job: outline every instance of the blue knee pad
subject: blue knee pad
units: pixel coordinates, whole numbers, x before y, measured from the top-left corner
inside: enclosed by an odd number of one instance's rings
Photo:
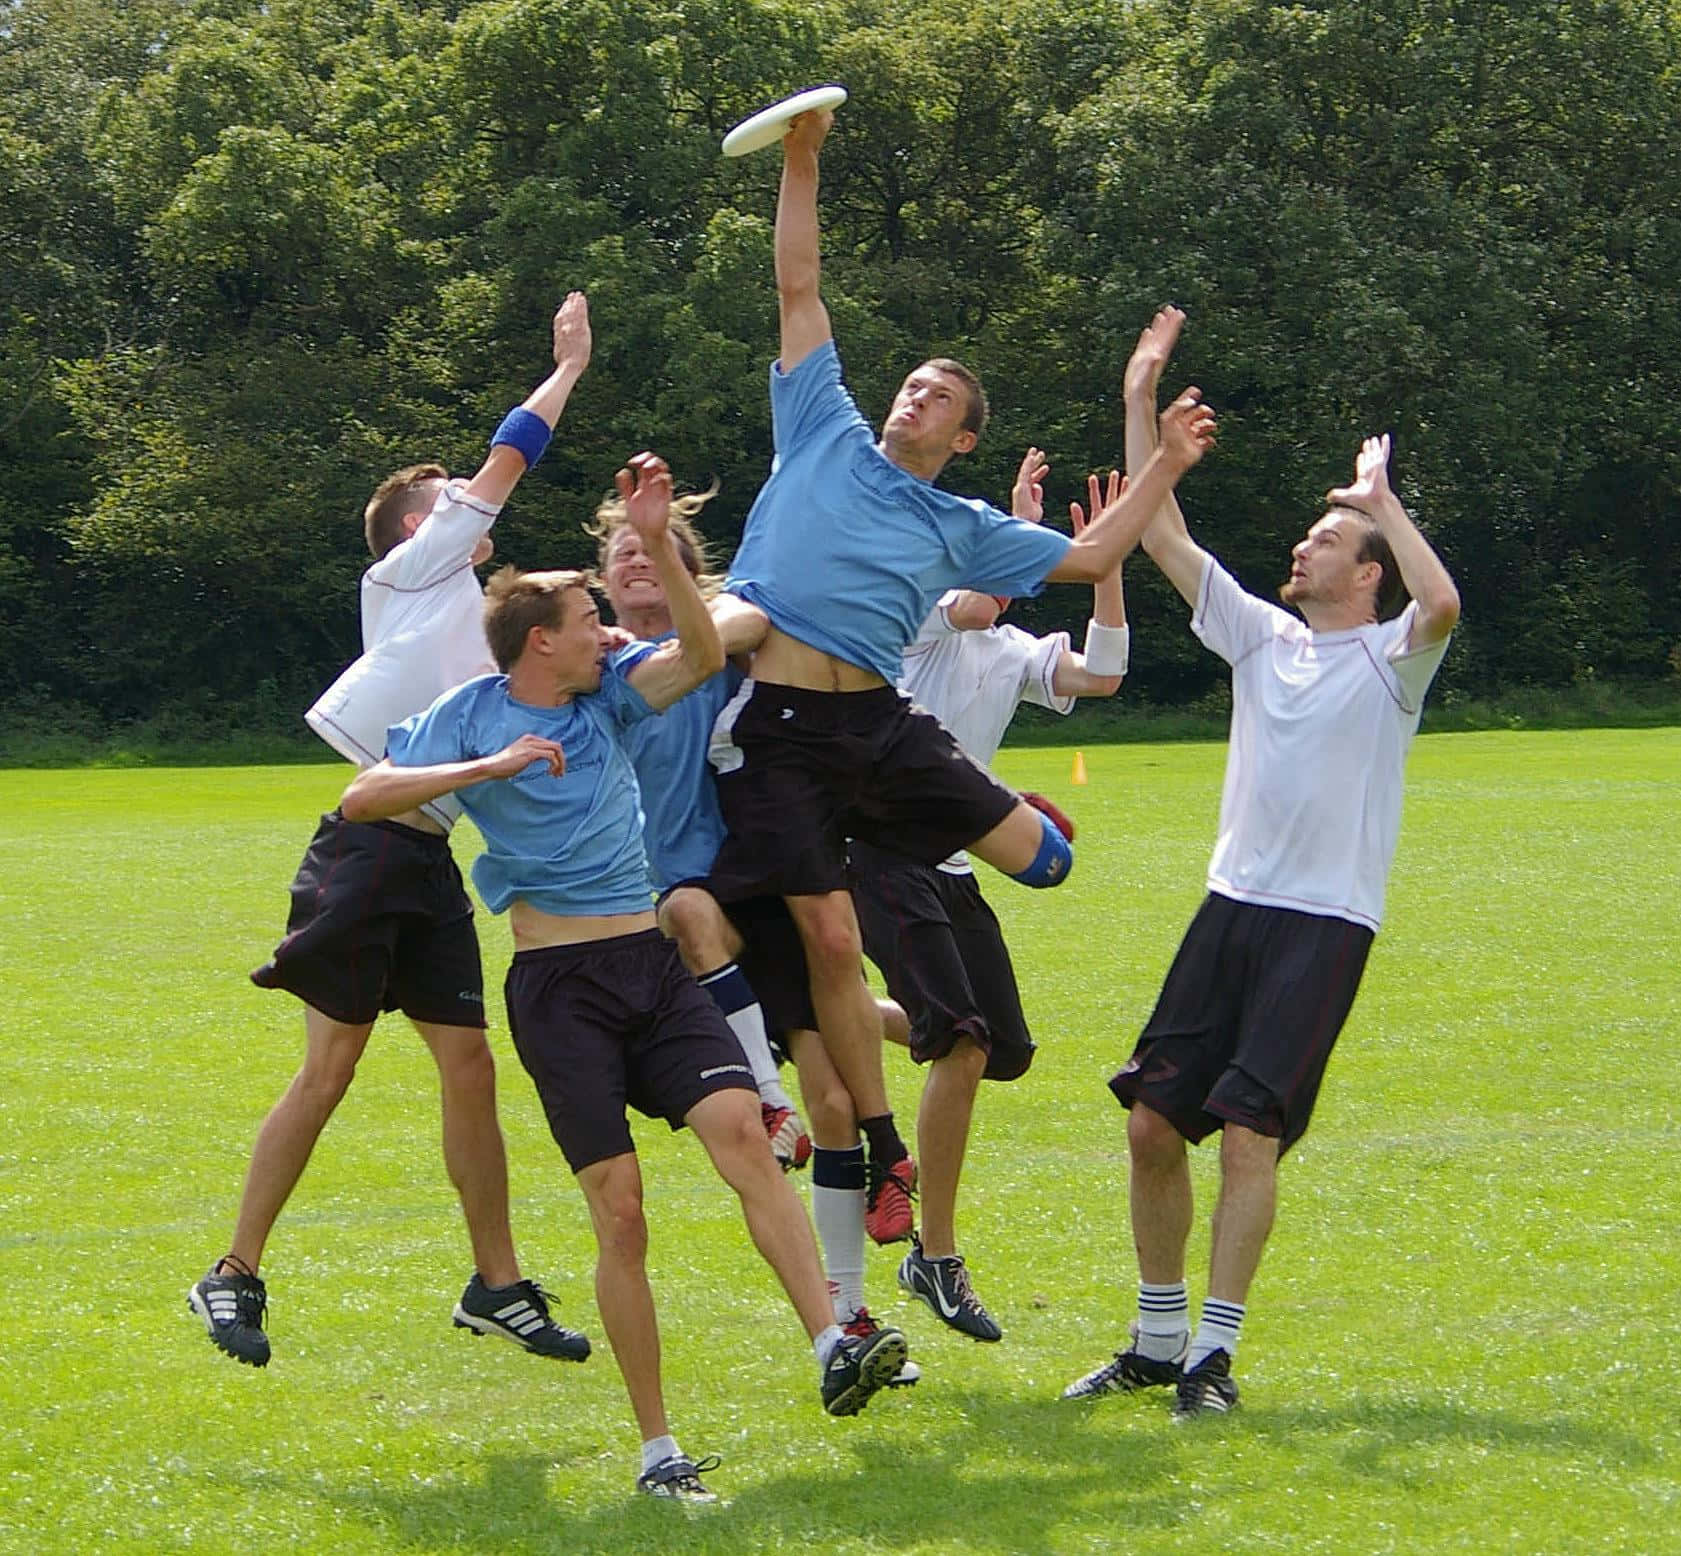
[[[1074,857],[1072,847],[1049,817],[1040,812],[1039,817],[1043,831],[1040,847],[1034,859],[1026,869],[1012,873],[1011,878],[1028,886],[1038,888],[1051,887],[1061,884],[1071,870]]]

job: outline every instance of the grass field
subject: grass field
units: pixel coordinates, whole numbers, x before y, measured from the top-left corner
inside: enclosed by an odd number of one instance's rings
[[[187,1286],[225,1245],[252,1134],[296,1066],[302,1030],[295,1005],[244,980],[276,939],[296,858],[345,776],[333,767],[0,773],[6,871],[0,882],[0,1548],[6,1551],[677,1552],[1681,1551],[1681,1433],[1675,1409],[1681,1273],[1677,1041],[1681,1036],[1681,730],[1425,736],[1416,746],[1390,912],[1310,1133],[1283,1170],[1280,1222],[1256,1285],[1238,1363],[1245,1407],[1231,1419],[1174,1429],[1163,1396],[1064,1406],[1059,1388],[1118,1344],[1133,1306],[1121,1116],[1102,1083],[1128,1049],[1200,893],[1224,753],[1218,744],[1087,748],[1090,785],[1070,788],[1067,750],[1006,750],[1004,776],[1068,803],[1081,825],[1079,868],[1066,889],[1036,894],[989,882],[1014,949],[1041,1055],[1026,1081],[984,1094],[959,1223],[978,1289],[1007,1331],[997,1347],[963,1342],[895,1293],[891,1252],[872,1253],[871,1304],[906,1330],[926,1378],[847,1423],[820,1414],[809,1350],[692,1139],[641,1125],[674,1426],[690,1452],[720,1452],[727,1506],[695,1514],[631,1497],[637,1438],[606,1346],[584,1367],[561,1367],[452,1330],[448,1311],[468,1273],[465,1237],[440,1163],[431,1063],[400,1021],[384,1025],[268,1250],[274,1364],[258,1374],[218,1355],[182,1302]],[[560,1315],[598,1336],[586,1218],[498,1021],[495,1034],[522,1260],[555,1294]],[[1191,1292],[1199,1302],[1213,1152],[1200,1151]],[[888,1071],[901,1115],[914,1114],[918,1074],[895,1052]],[[504,923],[480,918],[493,983],[509,955]]]

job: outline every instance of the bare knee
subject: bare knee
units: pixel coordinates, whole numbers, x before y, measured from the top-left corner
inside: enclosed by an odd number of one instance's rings
[[[1178,1131],[1164,1116],[1141,1104],[1135,1104],[1129,1111],[1127,1132],[1130,1156],[1135,1166],[1142,1168],[1163,1168],[1175,1166],[1185,1155],[1185,1141]]]
[[[1223,1180],[1238,1180],[1270,1177],[1275,1173],[1279,1154],[1280,1140],[1229,1122],[1222,1128],[1221,1151],[1221,1171]]]
[[[819,974],[856,976],[862,955],[861,935],[849,898],[843,893],[809,902],[796,916],[802,941],[814,976]]]
[[[604,1176],[597,1186],[586,1191],[598,1246],[603,1256],[621,1264],[641,1265],[645,1261],[648,1239],[639,1171],[627,1173],[612,1172]]]
[[[474,1033],[471,1038],[458,1037],[448,1041],[429,1043],[439,1071],[441,1085],[446,1094],[456,1099],[495,1098],[495,1063],[490,1047],[482,1033]]]
[[[694,887],[680,887],[670,893],[660,905],[658,922],[662,933],[675,942],[685,964],[692,972],[709,972],[732,960],[738,949],[735,937],[717,901],[707,891]]]

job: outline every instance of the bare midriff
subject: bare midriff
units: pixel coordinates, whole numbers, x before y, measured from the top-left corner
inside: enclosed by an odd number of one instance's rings
[[[771,626],[753,658],[752,675],[756,681],[827,692],[854,692],[876,689],[888,684],[881,676],[800,641]]]
[[[557,915],[548,913],[523,900],[516,900],[509,910],[509,921],[516,950],[531,950],[554,946],[580,944],[628,935],[657,928],[656,919],[653,909],[628,914],[606,915]]]
[[[401,813],[391,818],[395,822],[415,830],[436,836],[447,837],[449,834],[447,829],[422,810],[416,809]]]

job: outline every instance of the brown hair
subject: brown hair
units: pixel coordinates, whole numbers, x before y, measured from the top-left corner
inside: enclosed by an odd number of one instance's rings
[[[565,621],[565,597],[570,590],[588,592],[597,584],[593,574],[583,570],[561,570],[522,572],[513,566],[505,566],[492,576],[485,587],[484,628],[492,655],[502,673],[508,673],[523,652],[532,627],[559,628]]]
[[[692,522],[721,488],[715,479],[707,491],[676,496],[671,503],[669,527],[684,565],[706,593],[714,592],[720,580],[713,573],[705,541]],[[585,526],[585,532],[598,541],[597,568],[604,574],[613,542],[619,532],[629,525],[624,502],[615,491],[606,495],[596,509],[593,520]]]
[[[364,508],[364,533],[369,550],[376,560],[381,559],[405,539],[402,521],[420,499],[420,489],[428,483],[448,480],[448,472],[442,465],[431,463],[406,467],[387,477],[376,489]]]
[[[1411,597],[1402,578],[1391,547],[1381,527],[1368,514],[1353,509],[1360,524],[1361,538],[1356,557],[1358,562],[1377,562],[1382,570],[1375,593],[1375,612],[1378,622],[1391,621],[1404,610]]]
[[[967,405],[962,427],[979,437],[983,431],[989,416],[988,399],[978,376],[963,364],[951,358],[940,357],[927,360],[922,365],[958,379],[966,389]]]

